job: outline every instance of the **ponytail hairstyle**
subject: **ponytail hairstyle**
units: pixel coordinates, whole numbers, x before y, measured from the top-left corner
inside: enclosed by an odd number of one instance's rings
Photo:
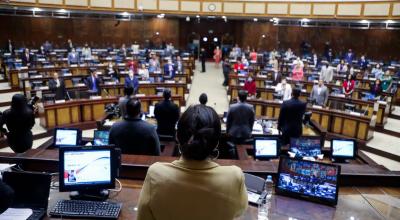
[[[218,147],[219,140],[221,133],[221,123],[219,117],[213,108],[201,104],[199,105],[190,106],[182,115],[178,123],[177,128],[177,137],[182,155],[185,159],[198,160],[204,160],[211,156],[213,152]]]

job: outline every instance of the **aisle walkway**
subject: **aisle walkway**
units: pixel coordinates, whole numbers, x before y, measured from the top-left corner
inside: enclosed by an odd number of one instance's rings
[[[228,110],[229,105],[226,87],[222,86],[223,80],[222,68],[216,68],[214,64],[210,62],[206,64],[206,73],[201,73],[201,64],[196,62],[196,68],[189,95],[187,102],[187,106],[199,103],[198,99],[201,93],[205,92],[208,96],[208,101],[207,105],[211,106],[216,110],[218,114],[223,114],[223,112]]]

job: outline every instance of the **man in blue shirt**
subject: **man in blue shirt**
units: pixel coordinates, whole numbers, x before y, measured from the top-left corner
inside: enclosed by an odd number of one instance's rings
[[[129,70],[128,76],[125,78],[125,82],[124,86],[125,88],[129,88],[129,87],[133,88],[134,92],[134,94],[136,94],[139,86],[139,83],[137,77],[134,75],[133,70]]]
[[[97,75],[96,71],[91,70],[91,74],[86,80],[86,84],[89,90],[90,91],[97,94],[100,94],[100,82],[101,82],[98,76]]]

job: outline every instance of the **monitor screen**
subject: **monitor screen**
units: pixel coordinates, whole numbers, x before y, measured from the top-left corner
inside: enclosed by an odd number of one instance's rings
[[[113,151],[111,147],[107,146],[88,147],[60,148],[60,173],[64,174],[60,176],[60,191],[66,191],[90,189],[96,189],[100,188],[104,189],[115,186],[115,162],[113,158]]]
[[[316,156],[321,154],[321,140],[318,138],[291,138],[290,143],[290,147],[289,151],[293,153],[295,153],[296,157],[316,157]]]
[[[278,172],[278,181],[276,188],[277,193],[311,200],[332,205],[336,205],[338,196],[338,178],[340,175],[340,166],[290,158],[281,157]]]
[[[57,128],[56,130],[55,128],[54,141],[54,146],[75,146],[79,144],[80,135],[80,131],[77,129],[65,129]]]
[[[354,158],[355,154],[355,141],[351,139],[332,139],[331,144],[331,149],[332,157],[334,158],[338,157],[339,158]]]
[[[277,157],[278,155],[278,139],[276,138],[264,138],[260,139],[256,138],[254,144],[255,159],[261,159],[265,158],[265,159]]]
[[[95,130],[94,133],[93,145],[98,146],[108,145],[109,143],[109,131],[103,130],[105,131]]]

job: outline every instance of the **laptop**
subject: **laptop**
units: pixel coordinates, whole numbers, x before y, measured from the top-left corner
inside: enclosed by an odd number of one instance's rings
[[[3,172],[3,182],[10,186],[14,191],[14,201],[10,208],[27,208],[32,209],[33,213],[27,220],[38,220],[42,219],[46,216],[48,205],[49,192],[50,192],[51,175],[42,173],[20,172]]]
[[[244,173],[246,189],[247,189],[248,201],[250,204],[254,204],[255,205],[259,204],[266,195],[263,192],[265,180],[257,176],[252,175],[247,173]]]

